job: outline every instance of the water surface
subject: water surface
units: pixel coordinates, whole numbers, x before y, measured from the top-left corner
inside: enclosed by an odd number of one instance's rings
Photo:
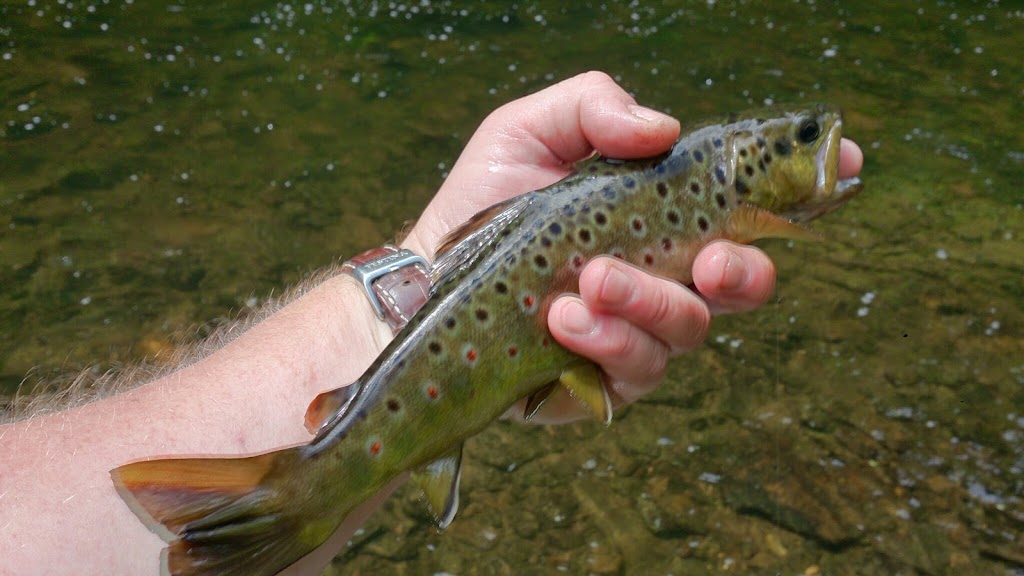
[[[709,344],[678,362],[658,393],[619,413],[609,429],[590,422],[554,428],[497,423],[467,445],[461,514],[446,533],[437,535],[413,488],[394,496],[331,568],[338,573],[805,574],[1024,574],[1024,245],[1024,140],[1020,129],[1024,114],[1024,12],[1011,3],[909,1],[904,3],[754,2],[519,2],[165,2],[27,0],[0,3],[0,394],[10,397],[29,371],[31,381],[95,364],[97,371],[152,355],[204,333],[195,327],[254,306],[312,270],[386,240],[426,205],[479,121],[498,105],[587,69],[604,69],[644,102],[689,121],[762,104],[826,99],[847,109],[847,133],[865,148],[867,190],[852,204],[816,225],[830,240],[820,244],[764,243],[779,267],[778,299],[755,314],[717,320]]]

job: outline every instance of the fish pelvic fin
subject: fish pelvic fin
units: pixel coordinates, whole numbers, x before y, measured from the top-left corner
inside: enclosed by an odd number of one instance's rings
[[[333,532],[334,527],[319,526],[314,522],[304,522],[295,502],[275,486],[276,470],[292,469],[301,463],[297,447],[251,457],[222,459],[211,458],[162,459],[132,463],[113,469],[111,475],[116,489],[132,511],[153,531],[169,543],[162,555],[162,573],[178,576],[232,575],[272,575],[309,553]]]
[[[603,424],[608,425],[612,419],[612,407],[609,395],[601,377],[599,368],[591,362],[584,362],[571,365],[564,370],[560,376],[559,382]]]
[[[596,419],[608,426],[612,420],[613,410],[610,397],[601,377],[600,369],[593,362],[579,362],[570,365],[562,372],[557,380],[545,385],[527,397],[524,412],[524,419],[528,421],[533,419],[547,402],[553,398],[558,398],[553,402],[556,406],[561,405],[561,398],[567,395],[584,406]]]

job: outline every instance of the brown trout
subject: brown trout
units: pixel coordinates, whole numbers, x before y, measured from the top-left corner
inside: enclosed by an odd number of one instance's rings
[[[858,178],[837,182],[841,124],[840,111],[822,104],[797,111],[768,110],[732,117],[720,124],[702,125],[683,136],[670,151],[653,159],[622,161],[598,156],[579,164],[574,174],[549,187],[522,195],[483,211],[441,243],[433,272],[430,299],[355,384],[319,396],[311,405],[306,424],[317,434],[310,444],[249,457],[166,459],[127,464],[111,471],[116,488],[135,513],[170,544],[163,555],[163,571],[174,575],[274,574],[320,545],[352,510],[405,471],[412,471],[442,529],[457,512],[462,444],[524,397],[528,413],[537,409],[551,393],[566,388],[606,423],[611,417],[611,405],[596,365],[560,347],[547,330],[547,310],[554,297],[576,291],[583,266],[596,255],[612,255],[665,277],[689,284],[694,257],[704,245],[720,237],[744,243],[767,237],[805,238],[814,236],[798,224],[839,207],[863,188]]]

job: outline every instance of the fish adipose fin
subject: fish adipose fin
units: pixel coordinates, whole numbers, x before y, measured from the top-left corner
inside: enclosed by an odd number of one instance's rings
[[[293,469],[300,456],[295,448],[246,458],[214,459],[202,458],[150,460],[125,465],[110,471],[115,488],[136,515],[153,531],[169,543],[162,556],[162,574],[195,576],[221,574],[273,574],[275,566],[286,566],[310,552],[323,540],[309,533],[308,527],[289,511],[289,498],[278,491],[268,477],[274,470]],[[324,528],[322,536],[326,538],[334,528]]]
[[[743,204],[737,207],[729,215],[726,237],[740,243],[749,243],[759,239],[768,238],[783,238],[787,239],[820,241],[821,237],[816,233],[802,226],[763,209],[750,205]]]
[[[310,404],[305,415],[305,427],[312,434],[316,434],[331,417],[340,412],[360,388],[360,383],[356,383],[319,394]]]
[[[459,445],[456,449],[445,456],[422,467],[412,473],[412,477],[422,489],[439,529],[444,530],[454,518],[458,510],[459,500],[459,486],[461,474],[462,445]]]

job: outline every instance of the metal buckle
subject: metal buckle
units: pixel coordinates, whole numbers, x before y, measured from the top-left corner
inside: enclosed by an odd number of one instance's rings
[[[372,288],[373,282],[380,278],[405,267],[418,265],[422,266],[425,271],[429,271],[429,265],[424,259],[408,249],[398,249],[387,244],[384,249],[392,249],[396,251],[366,262],[357,264],[347,263],[343,269],[361,283],[379,319],[385,319],[385,313],[377,295]]]

